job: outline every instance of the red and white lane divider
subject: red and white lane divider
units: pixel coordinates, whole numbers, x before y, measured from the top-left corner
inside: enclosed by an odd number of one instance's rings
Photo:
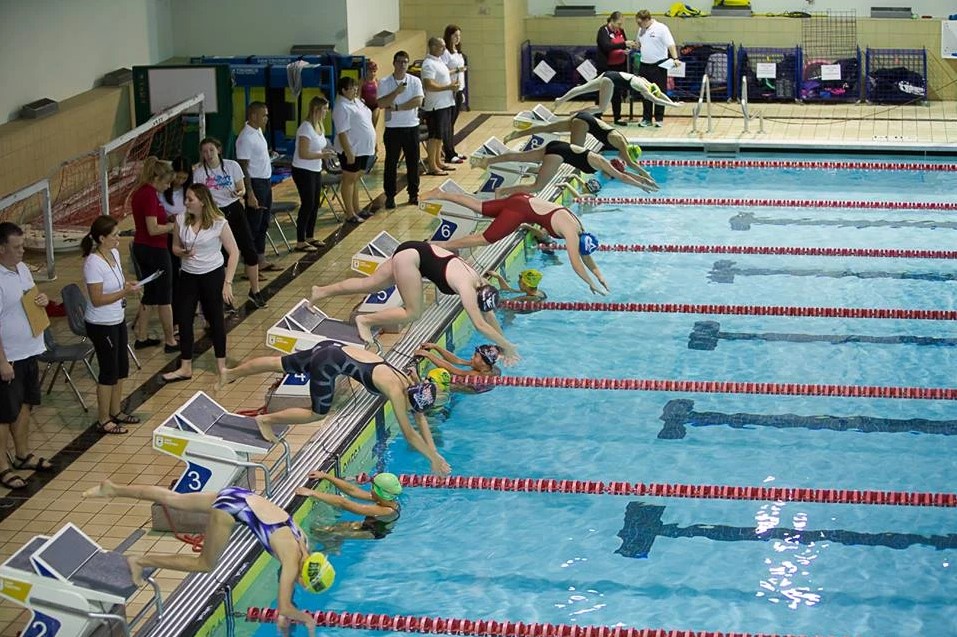
[[[676,303],[563,302],[551,301],[532,302],[504,300],[499,303],[500,308],[521,311],[537,311],[541,310],[560,311],[662,313],[737,315],[868,319],[899,319],[957,321],[957,310],[900,309],[888,308],[852,308],[805,306],[774,306]]]
[[[648,159],[641,162],[642,166],[722,168],[722,169],[745,168],[768,168],[834,170],[916,171],[935,172],[957,172],[957,164],[904,162],[848,161],[781,160],[744,160],[740,159],[710,160]]]
[[[921,387],[848,385],[735,381],[671,380],[653,379],[615,379],[558,377],[496,376],[452,376],[452,382],[471,385],[545,388],[642,391],[807,396],[939,400],[957,400],[957,389]]]
[[[844,504],[933,507],[957,508],[957,493],[915,492],[833,489],[763,487],[723,485],[703,485],[668,483],[639,483],[574,480],[469,476],[445,476],[410,474],[398,475],[402,487],[481,490],[512,492],[564,493],[594,495],[646,496],[699,499],[781,501]],[[367,483],[371,478],[368,474],[362,473],[354,477],[358,483]]]
[[[758,633],[636,628],[617,626],[579,625],[503,621],[368,613],[324,611],[310,612],[318,626],[397,632],[461,635],[475,637],[800,637],[796,635],[779,635],[771,633]],[[278,619],[278,610],[269,608],[249,607],[244,615],[248,622],[273,623]]]
[[[584,197],[573,199],[577,203],[583,203],[596,205],[607,204],[615,204],[661,206],[772,207],[787,208],[836,208],[849,209],[950,211],[957,210],[957,203],[949,202],[866,201],[860,200],[769,199],[749,198],[678,197]]]
[[[671,244],[601,244],[597,250],[605,252],[629,252],[701,254],[770,255],[844,257],[899,258],[927,259],[957,259],[957,251],[949,250],[827,247],[767,246],[697,245]],[[550,249],[566,250],[565,244],[541,244]]]

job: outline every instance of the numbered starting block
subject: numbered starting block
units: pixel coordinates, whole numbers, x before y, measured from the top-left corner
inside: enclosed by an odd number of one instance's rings
[[[69,522],[52,537],[36,536],[0,566],[0,597],[30,610],[31,614],[25,627],[19,634],[23,637],[102,637],[131,634],[131,629],[151,610],[162,613],[161,590],[151,577],[146,577],[154,591],[152,600],[137,616],[128,621],[126,617],[126,601],[137,592],[125,555],[105,550],[73,524]]]
[[[245,470],[262,469],[266,495],[272,495],[272,482],[283,467],[288,474],[291,462],[289,444],[282,439],[288,427],[274,427],[282,448],[282,454],[271,466],[252,460],[251,456],[264,456],[273,448],[273,444],[263,438],[254,418],[230,413],[204,392],[199,391],[153,432],[153,449],[180,459],[187,465],[181,476],[173,485],[173,491],[179,493],[216,492],[236,482]]]
[[[527,138],[520,148],[520,152],[524,152],[537,149],[544,146],[550,142],[559,139],[558,136],[552,133],[535,133]],[[537,170],[527,172],[537,172]]]
[[[331,340],[347,344],[364,345],[354,325],[330,317],[304,299],[295,306],[276,323],[267,330],[266,345],[285,354],[311,349],[321,342]]]
[[[420,202],[419,209],[439,219],[439,224],[429,241],[445,241],[472,234],[480,221],[489,221],[480,214],[457,203],[439,199],[431,199]],[[448,179],[438,188],[444,192],[460,194],[469,194],[452,179]]]
[[[559,118],[542,104],[538,104],[533,109],[520,111],[513,119],[513,128],[520,130],[525,130],[533,126],[550,123],[555,121]]]
[[[392,256],[401,242],[383,230],[369,243],[359,251],[353,255],[351,269],[356,272],[368,276],[373,274],[380,264]]]

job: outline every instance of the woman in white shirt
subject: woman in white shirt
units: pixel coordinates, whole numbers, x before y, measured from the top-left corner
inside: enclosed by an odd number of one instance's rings
[[[222,373],[226,366],[226,336],[223,304],[233,304],[232,279],[239,261],[239,250],[229,225],[215,204],[209,189],[199,184],[192,184],[187,190],[185,198],[186,213],[177,217],[173,243],[173,253],[181,259],[179,294],[175,300],[180,329],[180,346],[181,360],[179,370],[161,376],[166,383],[189,380],[193,373],[192,361],[194,336],[193,331],[193,319],[198,305],[202,306],[203,314],[209,322],[218,371]],[[228,260],[224,260],[223,249],[228,253]]]
[[[339,81],[339,96],[333,109],[333,118],[336,134],[334,147],[338,155],[342,170],[341,192],[347,216],[346,222],[358,224],[364,222],[364,218],[359,215],[360,208],[357,184],[362,172],[367,169],[374,156],[376,147],[376,132],[372,122],[371,110],[358,98],[359,86],[358,81],[351,77],[341,77]]]
[[[82,239],[81,246],[84,258],[83,273],[90,301],[85,312],[85,325],[87,334],[95,349],[99,370],[97,385],[98,419],[95,425],[98,432],[108,434],[125,434],[129,431],[122,425],[140,423],[139,419],[123,412],[121,404],[123,397],[123,382],[129,374],[128,333],[125,317],[126,298],[134,289],[134,282],[128,282],[122,270],[119,250],[119,233],[116,220],[107,216],[100,216],[93,223],[89,234]]]
[[[452,124],[443,137],[443,154],[446,163],[459,164],[465,161],[466,157],[458,154],[454,147],[454,126],[460,111],[464,103],[464,89],[466,85],[465,74],[467,69],[461,45],[461,28],[454,24],[450,24],[445,27],[443,39],[447,47],[439,58],[449,69],[451,80],[459,85],[459,90],[454,92],[455,104],[452,113]]]
[[[240,165],[232,160],[222,158],[222,144],[217,138],[207,137],[200,142],[201,162],[193,169],[193,183],[204,185],[210,192],[216,206],[226,218],[241,253],[250,287],[248,298],[258,307],[265,307],[266,303],[260,292],[259,273],[259,257],[256,249],[243,202],[245,193],[244,174]]]
[[[175,175],[169,187],[163,192],[160,198],[161,202],[167,213],[167,218],[175,222],[177,216],[185,213],[185,194],[192,181],[192,166],[188,159],[182,156],[177,156],[170,162]],[[180,259],[172,252],[173,240],[173,232],[168,237],[168,245],[171,255],[170,283],[172,291],[172,298],[176,300],[178,293],[178,283],[180,267]],[[173,318],[174,325],[178,330],[178,317],[174,311]]]
[[[294,250],[300,252],[313,252],[326,244],[321,240],[314,238],[315,226],[322,193],[321,173],[323,166],[323,159],[334,157],[336,152],[329,146],[325,136],[324,123],[328,110],[328,102],[324,97],[316,96],[310,100],[308,116],[297,129],[295,150],[292,165],[292,177],[300,198],[300,205],[296,222],[297,240]]]

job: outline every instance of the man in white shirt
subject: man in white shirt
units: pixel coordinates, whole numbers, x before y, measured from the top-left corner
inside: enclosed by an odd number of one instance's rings
[[[34,293],[32,298],[24,298],[25,294],[36,286],[28,267],[23,263],[24,245],[23,231],[12,222],[2,222],[0,226],[0,485],[12,490],[22,489],[28,485],[23,478],[12,473],[16,470],[50,471],[54,467],[49,461],[30,453],[28,443],[28,424],[31,406],[39,405],[41,396],[37,356],[45,351],[43,335],[34,336],[24,306],[26,302],[43,308],[50,302],[44,293]],[[14,442],[14,458],[8,459],[7,450],[11,434]]]
[[[636,74],[657,85],[664,93],[667,88],[667,70],[658,65],[669,58],[678,63],[679,58],[673,36],[667,26],[654,20],[648,10],[641,10],[635,15],[639,30],[636,40],[636,47],[641,53],[641,62]],[[639,125],[643,127],[653,126],[662,127],[665,107],[659,104],[654,104],[646,99],[642,99],[643,111],[642,120]]]
[[[409,54],[404,51],[397,51],[393,59],[394,73],[380,80],[378,87],[378,104],[385,114],[384,146],[385,145],[384,189],[386,197],[385,208],[392,209],[396,208],[395,197],[397,190],[397,169],[400,153],[405,155],[407,186],[410,205],[418,205],[419,175],[418,169],[419,159],[419,123],[418,108],[423,104],[424,92],[420,79],[407,73]]]
[[[458,82],[452,82],[448,67],[440,58],[446,47],[444,40],[437,37],[431,37],[428,42],[429,53],[423,62],[420,74],[424,91],[422,110],[427,113],[429,136],[427,144],[428,157],[427,161],[428,175],[447,175],[449,170],[454,169],[443,164],[440,158],[443,136],[451,127],[452,116],[455,105],[455,93],[459,88]]]
[[[275,264],[266,262],[265,257],[266,236],[271,218],[271,206],[272,202],[271,179],[272,174],[270,153],[264,131],[268,118],[268,107],[264,102],[254,101],[248,105],[246,122],[235,143],[236,158],[243,170],[246,196],[246,214],[259,260],[259,271],[272,271],[282,269]]]

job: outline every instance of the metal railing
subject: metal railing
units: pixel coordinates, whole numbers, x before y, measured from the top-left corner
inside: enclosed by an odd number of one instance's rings
[[[713,129],[712,123],[711,102],[711,94],[709,77],[706,73],[702,77],[698,100],[693,110],[693,122],[692,131],[697,134],[697,121],[703,105],[706,105],[706,113],[708,125],[707,128],[707,133],[711,133]]]
[[[749,111],[748,94],[748,88],[747,75],[742,76],[741,89],[741,95],[740,102],[742,110],[742,114],[744,119],[744,132],[749,133],[749,124],[752,118]],[[764,133],[763,118],[763,114],[759,113],[757,115],[759,122],[759,133]]]

